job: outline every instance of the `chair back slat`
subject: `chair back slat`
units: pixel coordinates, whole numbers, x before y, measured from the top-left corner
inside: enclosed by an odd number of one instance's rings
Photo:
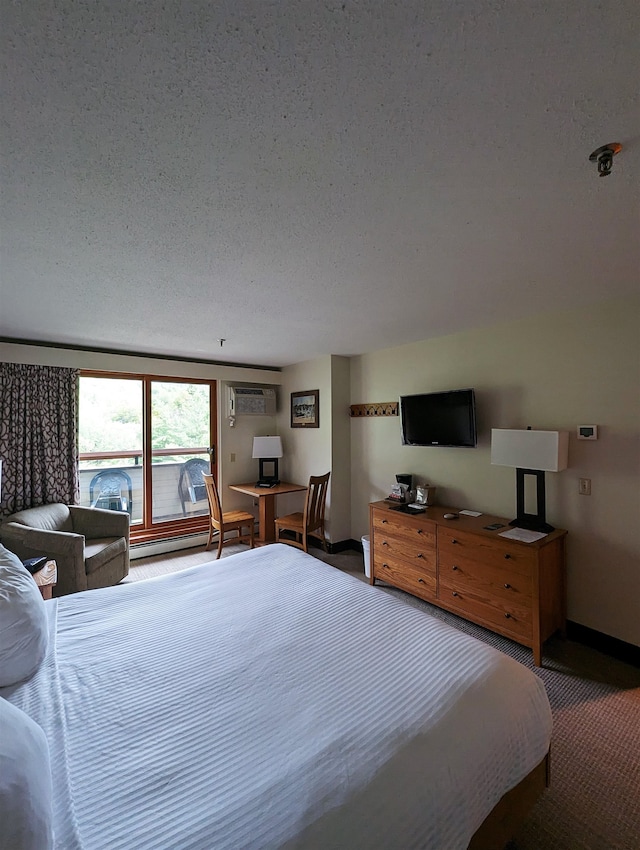
[[[324,521],[327,491],[330,472],[320,476],[310,476],[305,502],[304,515],[307,532],[313,531],[324,526]]]
[[[218,490],[214,480],[213,475],[209,474],[203,473],[203,477],[206,488],[209,505],[212,518],[218,523],[222,523],[222,510]]]

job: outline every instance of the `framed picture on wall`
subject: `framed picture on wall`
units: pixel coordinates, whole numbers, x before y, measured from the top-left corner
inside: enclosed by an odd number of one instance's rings
[[[319,390],[311,390],[291,393],[291,428],[319,428]]]

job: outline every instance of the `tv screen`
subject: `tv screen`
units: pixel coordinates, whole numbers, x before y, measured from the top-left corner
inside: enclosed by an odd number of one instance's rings
[[[400,412],[403,445],[425,446],[475,447],[477,442],[474,389],[457,390],[405,396],[400,398]]]

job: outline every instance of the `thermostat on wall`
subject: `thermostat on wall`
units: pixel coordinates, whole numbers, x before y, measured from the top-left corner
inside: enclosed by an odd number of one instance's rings
[[[577,426],[577,439],[582,440],[598,440],[598,425],[585,425],[583,426]]]

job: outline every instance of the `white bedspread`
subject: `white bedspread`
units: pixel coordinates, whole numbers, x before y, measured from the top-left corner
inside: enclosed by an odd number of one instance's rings
[[[47,731],[53,768],[56,847],[66,850],[280,848],[367,848],[433,848],[440,850],[462,849],[498,799],[542,760],[549,746],[552,716],[542,682],[521,664],[389,595],[292,548],[278,543],[158,579],[72,595],[48,603],[52,641],[47,659],[33,681],[2,693],[29,714]]]

